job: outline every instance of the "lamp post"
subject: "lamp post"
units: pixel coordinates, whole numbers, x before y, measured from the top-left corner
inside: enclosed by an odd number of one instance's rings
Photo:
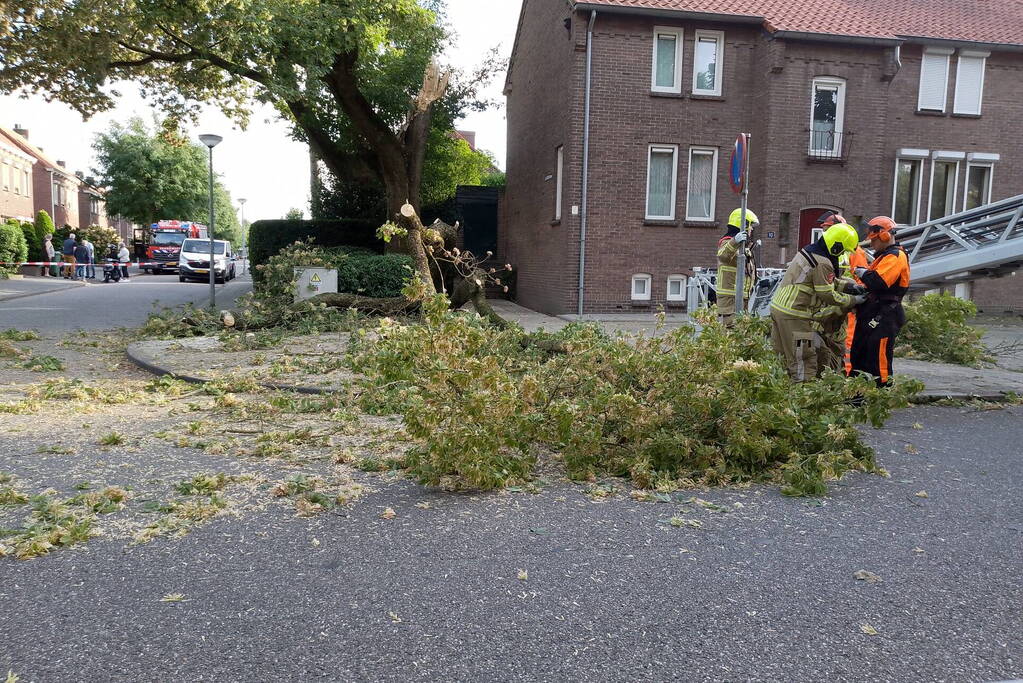
[[[246,271],[247,263],[247,231],[245,221],[244,207],[247,200],[246,198],[239,198],[241,217],[242,243],[242,247],[245,257],[243,263],[243,275]]]
[[[215,223],[214,204],[213,148],[222,141],[223,137],[213,134],[204,134],[199,136],[200,141],[209,148],[209,220],[208,237],[210,242],[209,263],[210,301],[210,311],[216,313],[215,275],[214,234]]]

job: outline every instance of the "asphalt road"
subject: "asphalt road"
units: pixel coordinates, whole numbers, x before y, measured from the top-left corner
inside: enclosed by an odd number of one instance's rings
[[[996,681],[1023,677],[1023,515],[1018,488],[1023,476],[1023,406],[992,411],[931,406],[902,411],[883,431],[868,432],[892,478],[860,474],[848,477],[823,500],[784,499],[773,486],[697,493],[730,511],[716,512],[680,503],[639,503],[624,497],[595,503],[570,484],[551,484],[540,494],[457,495],[430,491],[408,481],[385,483],[352,509],[303,520],[274,507],[240,518],[224,517],[178,541],[161,539],[140,547],[98,539],[81,550],[66,550],[33,561],[0,560],[0,672],[10,667],[26,681],[129,680],[632,681],[636,680],[905,681]],[[34,451],[19,435],[1,434],[0,455],[15,471]],[[240,465],[195,451],[195,461],[212,470]],[[674,528],[664,521],[678,513],[703,522],[702,528]],[[853,578],[861,568],[881,577],[875,584]],[[160,602],[167,593],[183,593],[182,602]],[[170,457],[156,450],[124,457]],[[385,506],[398,512],[394,520],[379,517]]]
[[[140,326],[154,310],[191,303],[205,306],[209,296],[209,283],[186,282],[180,283],[177,275],[155,275],[133,274],[130,280],[104,284],[100,280],[92,281],[87,286],[0,302],[0,328],[34,329],[42,333],[78,330],[97,330]],[[237,297],[251,290],[251,279],[245,274],[226,284],[216,286],[218,308],[229,308]]]

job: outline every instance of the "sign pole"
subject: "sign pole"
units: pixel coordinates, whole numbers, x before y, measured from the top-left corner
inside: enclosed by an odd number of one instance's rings
[[[747,233],[747,241],[739,245],[737,256],[736,275],[735,311],[737,315],[745,312],[745,301],[746,251],[746,247],[751,237]],[[741,232],[747,232],[748,183],[749,175],[749,146],[750,134],[743,134],[739,137],[744,139],[743,149],[742,170],[743,175],[741,197],[741,219],[740,228]]]

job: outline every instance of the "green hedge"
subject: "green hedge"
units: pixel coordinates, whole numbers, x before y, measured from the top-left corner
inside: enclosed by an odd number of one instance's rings
[[[28,245],[19,222],[12,221],[0,225],[0,263],[14,263],[26,261],[28,256]],[[7,274],[17,272],[17,267],[6,265],[0,265],[0,277],[6,277]]]
[[[261,276],[255,267],[267,263],[271,257],[277,254],[284,248],[296,242],[312,239],[314,244],[321,247],[330,248],[345,246],[366,248],[377,253],[384,253],[384,243],[376,237],[376,231],[379,226],[376,221],[354,220],[262,220],[254,222],[250,227],[248,241],[249,257],[254,279],[258,281]]]
[[[400,296],[404,281],[413,273],[413,261],[409,256],[401,254],[378,254],[352,251],[338,265],[338,292],[353,293],[371,297],[393,297]]]

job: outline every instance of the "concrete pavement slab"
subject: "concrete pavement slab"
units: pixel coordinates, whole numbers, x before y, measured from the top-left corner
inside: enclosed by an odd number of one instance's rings
[[[74,288],[86,286],[86,282],[63,279],[59,277],[26,277],[18,279],[6,279],[0,280],[0,302],[51,293]]]

